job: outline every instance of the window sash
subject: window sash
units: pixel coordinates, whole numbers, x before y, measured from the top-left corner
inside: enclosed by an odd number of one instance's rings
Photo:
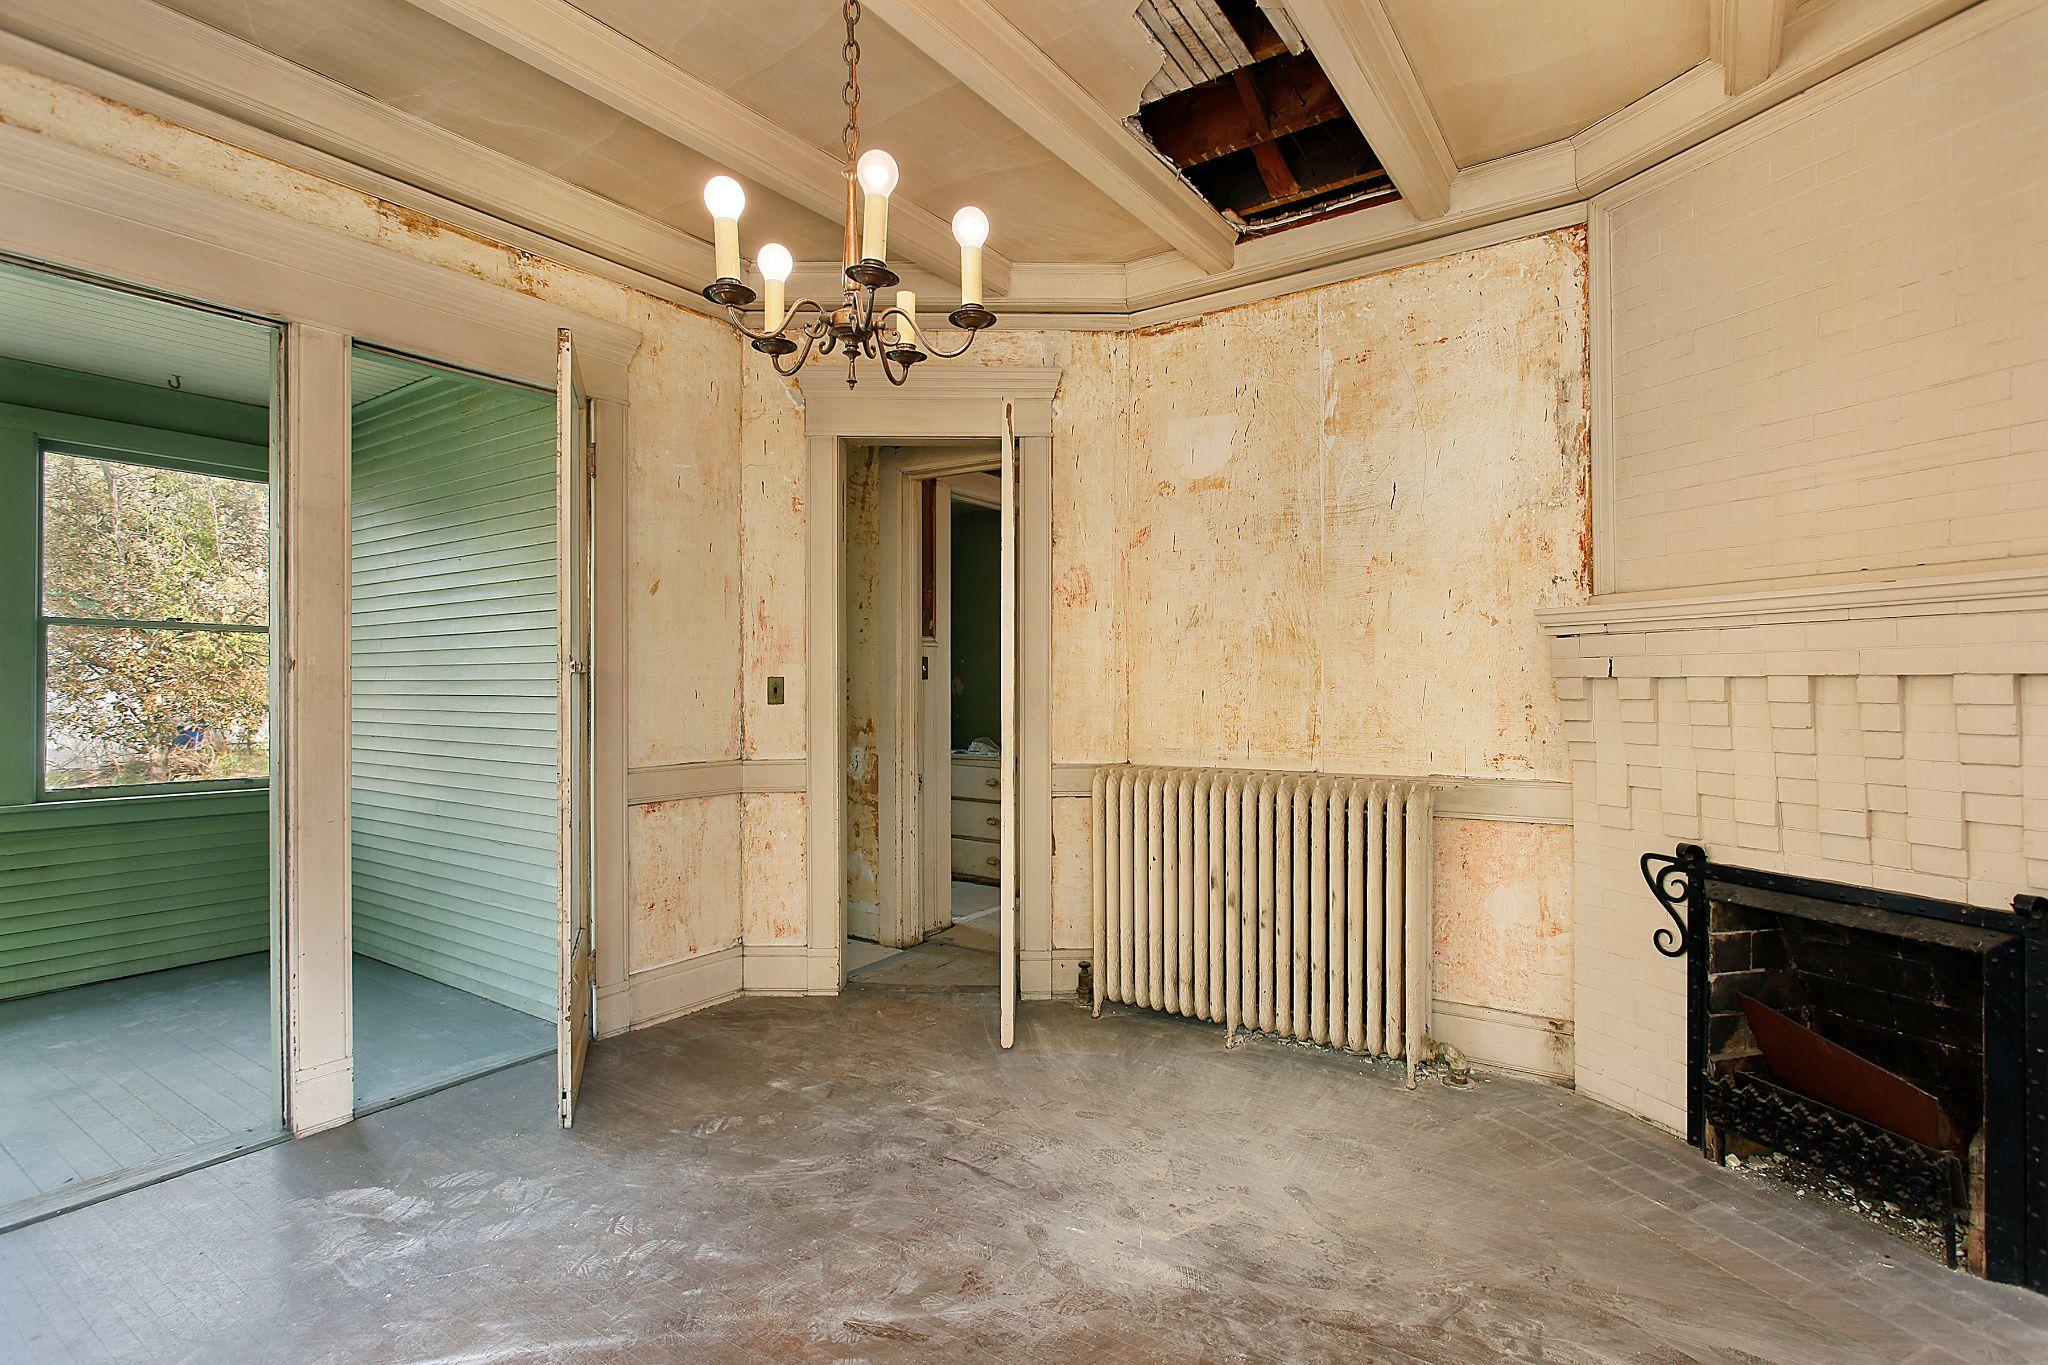
[[[196,476],[262,484],[268,481],[214,468],[190,468],[140,452],[116,451],[54,443],[41,443],[37,452],[36,552],[35,556],[36,798],[40,801],[84,800],[137,795],[267,790],[270,776],[64,787],[49,786],[48,667],[51,627],[76,627],[170,633],[270,634],[270,624],[54,615],[45,614],[47,566],[42,543],[45,527],[45,507],[41,487],[49,455],[190,472]]]

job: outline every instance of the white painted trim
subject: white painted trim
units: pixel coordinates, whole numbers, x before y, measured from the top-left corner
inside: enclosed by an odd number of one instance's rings
[[[736,998],[742,990],[743,954],[740,946],[733,946],[629,975],[623,982],[600,988],[598,1000],[599,1017],[607,1021],[602,1038],[655,1024]]]
[[[870,444],[913,443],[919,440],[977,438],[1000,419],[1000,402],[1007,397],[1017,401],[1017,435],[1051,435],[1051,403],[1063,372],[1057,367],[1010,367],[946,366],[940,363],[918,373],[913,383],[899,390],[877,382],[849,390],[826,374],[805,389],[806,433],[814,440],[821,434]]]
[[[2048,566],[2031,566],[1964,575],[1948,575],[1723,593],[1597,598],[1581,606],[1538,609],[1537,621],[1549,635],[1637,634],[1719,627],[1871,619],[1967,613],[2048,611]]]
[[[687,73],[663,57],[564,0],[408,0],[412,4],[680,144],[725,164],[728,170],[812,211],[836,230],[846,215],[844,162]],[[957,285],[961,258],[948,221],[899,193],[890,202],[890,243],[903,256]],[[993,295],[1007,291],[1011,262],[998,252],[983,248],[984,283]]]
[[[1203,198],[1004,17],[981,0],[867,0],[867,11],[954,75],[998,111],[1204,271],[1217,271],[1231,266],[1237,234]]]
[[[739,795],[745,790],[742,762],[737,760],[714,761],[630,768],[627,773],[626,798],[628,806],[639,806],[677,800]]]
[[[742,950],[742,989],[746,994],[799,995],[807,994],[808,950],[804,945],[745,945]]]
[[[1795,8],[1796,0],[1711,0],[1709,58],[1723,68],[1725,95],[1740,95],[1768,78],[1780,62],[1784,31]]]
[[[1572,825],[1571,782],[1533,779],[1456,779],[1436,778],[1428,780],[1438,786],[1434,814],[1437,819],[1558,825]]]
[[[1613,234],[1611,214],[1602,199],[1587,204],[1588,272],[1588,340],[1592,578],[1594,593],[1612,591],[1616,571],[1618,494],[1615,471],[1614,334],[1612,268]]]
[[[593,943],[596,981],[601,1004],[606,987],[625,981],[630,896],[626,717],[625,558],[629,416],[627,405],[610,400],[592,401],[595,466],[592,496],[593,576],[591,600],[592,664],[592,707]],[[596,1028],[603,1032],[609,1021],[599,1018]]]
[[[1477,1066],[1565,1085],[1573,1080],[1575,1060],[1574,1027],[1569,1021],[1440,998],[1432,1000],[1430,1036],[1434,1042],[1454,1046]]]
[[[1287,0],[1287,10],[1353,119],[1411,210],[1423,221],[1440,217],[1450,208],[1451,183],[1458,169],[1381,0],[1351,0],[1341,6],[1331,0]]]
[[[517,248],[560,259],[560,243],[599,259],[630,270],[646,288],[701,311],[714,311],[684,283],[710,277],[713,256],[707,242],[385,103],[151,0],[11,0],[0,23],[19,36],[0,50],[7,58],[261,154],[439,218]]]
[[[1034,746],[1030,733],[1046,730],[1050,689],[1051,410],[1061,371],[1051,367],[935,369],[939,371],[902,390],[879,386],[806,395],[806,599],[811,687],[806,688],[808,992],[833,994],[843,987],[846,907],[844,805],[845,736],[843,579],[845,446],[850,443],[888,445],[986,440],[1000,435],[1003,398],[1010,397],[1024,474],[1025,542],[1022,661],[1026,724],[1019,831],[1023,844],[1022,927],[1026,949],[1051,942],[1051,773],[1049,732]],[[886,717],[878,716],[877,750],[889,748],[879,730]],[[1045,550],[1035,560],[1027,556],[1034,540]],[[938,466],[962,453],[951,449]]]
[[[351,888],[350,501],[350,338],[339,331],[294,324],[285,337],[284,608],[287,622],[283,725],[287,867],[283,936],[287,947],[286,1109],[292,1133],[302,1135],[346,1122],[353,1116]]]
[[[222,196],[14,127],[0,125],[0,246],[24,255],[243,311],[343,332],[358,339],[552,389],[556,328],[570,326],[578,337],[592,396],[625,398],[627,364],[640,342],[636,331]]]

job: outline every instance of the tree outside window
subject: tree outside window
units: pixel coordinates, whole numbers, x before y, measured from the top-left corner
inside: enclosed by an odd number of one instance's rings
[[[43,787],[48,792],[247,781],[268,775],[268,488],[260,482],[49,450],[42,456],[42,553]]]

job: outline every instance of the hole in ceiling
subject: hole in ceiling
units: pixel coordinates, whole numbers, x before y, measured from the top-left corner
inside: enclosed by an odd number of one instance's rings
[[[1276,0],[1142,0],[1135,14],[1159,46],[1165,58],[1130,123],[1198,192],[1245,236],[1259,235],[1397,198],[1398,193],[1313,55]]]

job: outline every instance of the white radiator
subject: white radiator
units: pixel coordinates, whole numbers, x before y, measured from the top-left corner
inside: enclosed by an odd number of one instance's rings
[[[1093,998],[1097,1014],[1105,999],[1224,1024],[1233,1039],[1239,1028],[1408,1061],[1410,1083],[1425,1054],[1430,992],[1433,787],[1415,782],[1210,769],[1117,766],[1098,770],[1093,785]]]

